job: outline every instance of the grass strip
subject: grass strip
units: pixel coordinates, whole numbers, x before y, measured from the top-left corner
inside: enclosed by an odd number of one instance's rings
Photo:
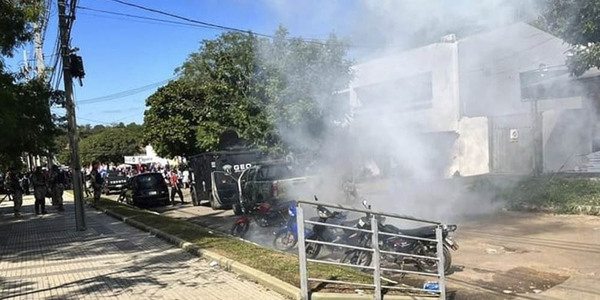
[[[520,181],[516,185],[505,189],[500,192],[499,196],[507,201],[508,208],[518,210],[543,211],[565,214],[579,214],[600,215],[600,181],[595,179],[569,178],[553,178],[550,176],[543,176],[541,177],[530,177]]]
[[[119,214],[183,239],[202,248],[216,253],[276,277],[299,288],[299,264],[297,256],[272,250],[225,236],[214,234],[190,222],[160,215],[156,215],[143,210],[106,199],[101,199],[99,206]],[[365,283],[369,284],[373,282],[372,277],[351,268],[312,263],[308,263],[308,270],[310,277],[351,282]],[[319,284],[318,288],[322,289],[342,291],[349,289],[353,291],[357,287],[327,285],[327,287]],[[316,288],[316,284],[311,288]]]

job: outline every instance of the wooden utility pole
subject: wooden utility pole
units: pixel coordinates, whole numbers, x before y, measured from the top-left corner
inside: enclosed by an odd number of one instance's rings
[[[66,0],[58,0],[59,27],[60,35],[60,48],[62,60],[64,79],[64,85],[66,101],[66,106],[68,126],[68,134],[70,143],[71,157],[71,167],[73,174],[73,181],[75,208],[76,224],[76,230],[81,231],[86,230],[85,214],[84,209],[81,168],[79,152],[77,124],[76,123],[75,106],[73,96],[73,91],[72,78],[70,66],[70,47],[69,43],[70,39],[70,29],[74,16],[68,21],[66,14]]]

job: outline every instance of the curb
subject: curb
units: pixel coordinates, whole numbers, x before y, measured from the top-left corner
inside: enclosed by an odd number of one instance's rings
[[[139,229],[150,233],[166,241],[183,249],[188,252],[197,256],[206,258],[217,262],[222,269],[235,273],[260,284],[265,287],[277,292],[284,296],[294,299],[301,299],[300,293],[300,289],[275,277],[233,260],[227,258],[216,253],[201,248],[176,236],[171,235],[160,230],[144,224],[138,221],[131,219],[134,217],[126,217],[107,209],[101,208],[96,209],[127,224]],[[346,297],[338,298],[325,298],[328,299],[349,299]]]
[[[371,300],[375,297],[371,294],[352,294],[330,293],[313,293],[310,297],[311,300]],[[384,295],[381,299],[388,300],[428,300],[437,299],[437,297],[419,296],[397,295]]]
[[[148,232],[194,255],[218,262],[219,267],[227,271],[232,272],[253,281],[286,297],[296,300],[302,300],[300,289],[273,276],[208,250],[202,249],[198,246],[184,240],[180,238],[132,219],[135,217],[126,217],[107,209],[96,207],[95,209],[138,229]],[[310,293],[309,300],[373,300],[373,294],[352,294],[330,293]],[[384,295],[382,299],[391,300],[430,300],[434,297],[422,296],[398,295]]]

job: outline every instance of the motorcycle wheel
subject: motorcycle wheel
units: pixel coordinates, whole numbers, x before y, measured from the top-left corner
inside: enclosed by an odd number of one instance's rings
[[[247,232],[249,228],[249,222],[245,222],[241,223],[235,223],[230,232],[232,236],[243,238],[244,236]]]
[[[292,249],[296,244],[297,243],[297,239],[292,232],[288,231],[284,231],[286,232],[278,232],[273,241],[273,247],[278,250],[285,251]]]
[[[322,246],[323,245],[314,243],[308,242],[307,241],[305,248],[307,258],[311,259],[315,259],[318,255],[320,252]]]
[[[343,263],[355,265],[368,266],[370,266],[372,259],[372,254],[369,252],[357,250],[353,250],[345,254],[341,261]]]
[[[421,270],[428,273],[438,273],[438,267],[437,261],[422,259],[417,259],[417,267]],[[445,274],[448,274],[451,266],[452,261],[451,254],[448,248],[445,246],[443,247],[444,263],[444,270]],[[429,256],[436,257],[435,251],[428,250],[430,251],[420,251],[419,255]]]

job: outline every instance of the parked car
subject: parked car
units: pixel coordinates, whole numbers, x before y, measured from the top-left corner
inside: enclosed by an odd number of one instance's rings
[[[169,198],[168,187],[161,173],[143,173],[138,175],[131,177],[126,185],[126,189],[121,194],[119,200],[124,201],[129,204],[139,206],[155,206],[160,205],[164,206],[169,204]]]
[[[106,195],[107,195],[112,191],[122,191],[125,187],[127,183],[127,176],[121,172],[117,171],[108,171],[106,176],[104,179],[104,185],[103,190]]]
[[[244,171],[239,177],[240,203],[241,206],[247,208],[251,207],[257,203],[266,202],[275,203],[273,202],[295,200],[303,192],[308,188],[308,177],[302,176],[295,171],[290,164],[275,162],[273,163],[264,163],[256,165]],[[234,212],[237,213],[238,207],[234,207]]]

